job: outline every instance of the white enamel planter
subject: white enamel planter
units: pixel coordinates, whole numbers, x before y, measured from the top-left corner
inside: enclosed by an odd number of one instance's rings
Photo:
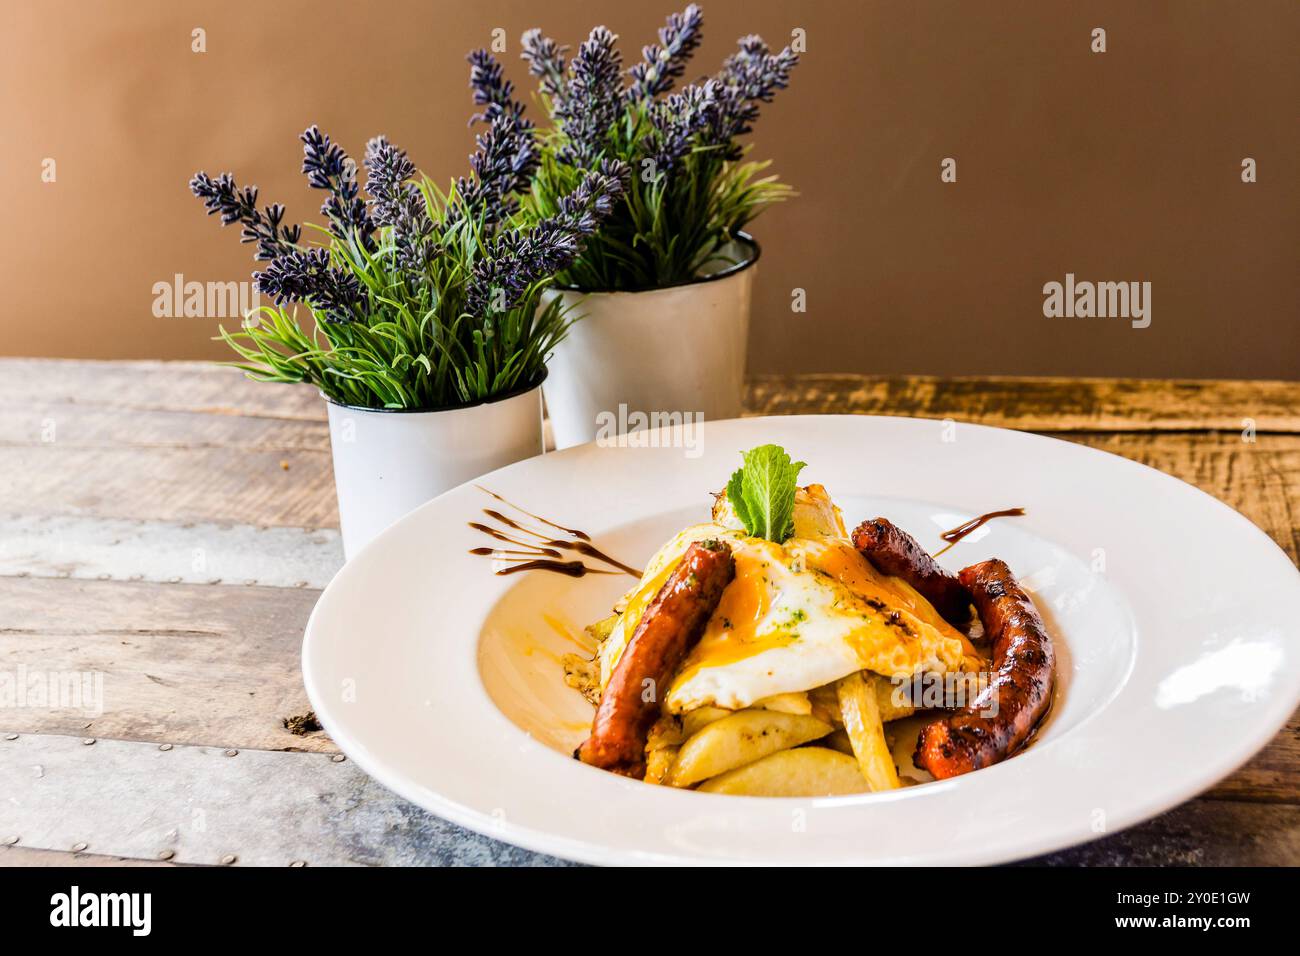
[[[330,436],[345,558],[350,560],[373,538],[403,516],[434,497],[469,480],[503,466],[543,453],[540,383],[522,392],[476,405],[433,411],[417,411],[370,409],[327,402]]]
[[[760,250],[752,238],[742,235],[726,252],[727,263],[689,283],[638,292],[586,292],[562,287],[546,290],[543,307],[558,295],[578,318],[552,356],[544,391],[557,449],[613,436],[655,421],[654,416],[681,415],[687,421],[727,419],[740,416],[753,279]]]

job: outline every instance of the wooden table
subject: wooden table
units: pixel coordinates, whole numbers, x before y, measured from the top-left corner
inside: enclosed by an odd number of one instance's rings
[[[302,630],[319,592],[342,562],[324,408],[310,389],[249,383],[236,372],[198,364],[0,360],[0,679],[48,687],[60,674],[89,680],[79,701],[64,684],[64,707],[0,706],[0,863],[96,865],[120,860],[209,864],[542,864],[554,861],[461,830],[399,799],[366,777],[311,722],[298,666]],[[754,379],[747,404],[753,414],[848,412],[950,418],[1045,432],[1142,461],[1197,485],[1244,513],[1296,559],[1300,546],[1300,516],[1293,504],[1300,477],[1300,385],[1276,382],[1150,382],[1099,380],[812,377]],[[1300,864],[1300,724],[1295,717],[1259,756],[1206,794],[1145,825],[1040,860],[1050,864]]]

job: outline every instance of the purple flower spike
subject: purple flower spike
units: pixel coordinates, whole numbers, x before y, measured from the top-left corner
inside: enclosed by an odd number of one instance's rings
[[[364,246],[371,251],[375,248],[372,236],[375,227],[359,194],[355,165],[340,146],[313,124],[301,134],[304,156],[302,170],[308,177],[309,183],[313,188],[327,190],[330,194],[320,209],[330,220],[332,233],[346,242],[354,231]]]
[[[616,47],[617,37],[601,25],[593,29],[571,64],[564,100],[553,110],[569,140],[560,156],[561,160],[574,166],[590,166],[604,150],[610,129],[622,112],[623,97],[621,55]]]
[[[651,99],[672,89],[675,79],[683,75],[686,64],[700,44],[703,25],[703,13],[699,6],[691,4],[683,12],[669,15],[666,25],[658,31],[660,44],[643,47],[643,62],[633,66],[630,71],[633,81],[627,96],[633,100]]]

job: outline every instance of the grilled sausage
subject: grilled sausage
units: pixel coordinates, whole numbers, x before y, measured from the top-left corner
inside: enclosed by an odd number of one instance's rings
[[[1003,561],[992,559],[963,569],[958,577],[971,594],[987,635],[993,642],[995,672],[988,685],[963,711],[926,725],[919,734],[914,763],[940,779],[963,774],[1003,760],[1022,746],[1049,706],[1054,672],[1054,651],[1041,619],[1031,600]]]
[[[649,732],[660,712],[660,695],[686,655],[699,640],[725,589],[735,576],[734,559],[729,546],[719,541],[694,542],[647,608],[616,665],[602,697],[593,722],[591,735],[578,749],[577,756],[585,763],[641,779],[644,775],[645,747]]]
[[[925,598],[945,620],[959,628],[964,627],[970,620],[971,597],[957,577],[941,566],[913,537],[884,518],[879,517],[862,523],[854,530],[852,538],[854,546],[880,573],[901,578]]]

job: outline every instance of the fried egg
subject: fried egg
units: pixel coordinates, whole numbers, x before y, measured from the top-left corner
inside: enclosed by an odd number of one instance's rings
[[[681,714],[707,705],[739,710],[776,695],[808,691],[864,669],[889,678],[903,678],[924,672],[956,672],[973,647],[913,589],[900,579],[882,575],[851,545],[840,512],[821,485],[811,485],[796,492],[793,537],[781,544],[748,535],[723,495],[718,496],[711,521],[683,529],[651,559],[640,582],[627,596],[622,616],[599,651],[602,690],[645,611],[691,543],[712,538],[728,541],[735,560],[735,578],[724,592],[700,639],[672,678],[665,697],[666,711]]]

